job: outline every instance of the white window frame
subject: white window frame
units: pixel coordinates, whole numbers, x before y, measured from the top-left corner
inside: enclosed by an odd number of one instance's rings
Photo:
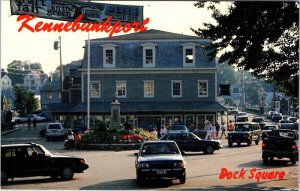
[[[116,81],[116,89],[117,97],[120,98],[126,98],[127,96],[127,81]],[[125,95],[121,95],[121,97],[118,93],[118,84],[121,84],[119,83],[124,83],[125,85]]]
[[[106,68],[114,68],[116,65],[116,49],[117,45],[110,44],[107,44],[102,46],[103,48],[103,67]],[[113,61],[112,64],[107,63],[106,60],[106,51],[108,50],[112,50],[113,58],[112,57]]]
[[[182,97],[182,80],[171,80],[171,97],[175,98]],[[174,95],[173,92],[173,84],[175,83],[179,83],[180,85],[180,95]]]
[[[147,43],[142,45],[143,49],[143,67],[147,68],[151,67],[155,67],[156,59],[156,54],[155,47],[158,45],[151,43]],[[148,49],[152,50],[153,62],[151,63],[146,63],[146,50]]]
[[[198,93],[198,97],[208,97],[208,80],[199,80],[197,81]],[[206,83],[206,95],[200,95],[200,85],[199,87],[200,83]]]
[[[196,58],[195,51],[195,44],[190,43],[187,43],[182,45],[183,47],[183,67],[195,67],[195,62]],[[192,49],[193,53],[193,62],[191,63],[187,63],[186,60],[186,50],[188,49]]]
[[[91,98],[101,98],[101,81],[91,81],[90,84],[90,90],[91,92],[90,91]],[[96,96],[93,96],[92,93],[93,87],[92,89],[92,84],[98,84],[99,85],[99,89],[98,94],[100,95]]]
[[[154,98],[154,91],[155,89],[154,84],[154,80],[144,80],[144,97],[147,98]],[[152,91],[152,95],[147,95],[146,89],[146,85],[149,83],[152,83],[152,88],[153,86]]]

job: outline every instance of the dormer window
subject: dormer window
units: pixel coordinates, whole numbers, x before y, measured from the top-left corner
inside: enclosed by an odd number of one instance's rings
[[[142,45],[143,47],[143,67],[155,67],[155,59],[156,61],[155,57],[156,53],[155,55],[155,47],[158,45],[151,43],[147,43]]]
[[[195,44],[187,43],[182,45],[183,47],[183,67],[195,67]]]
[[[115,67],[116,59],[116,49],[117,45],[109,44],[101,46],[103,47],[103,66],[104,68],[108,68]]]

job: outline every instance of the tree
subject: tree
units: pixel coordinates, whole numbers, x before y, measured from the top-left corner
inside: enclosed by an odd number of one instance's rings
[[[69,75],[69,71],[70,67],[75,66],[75,67],[79,67],[81,65],[82,61],[82,59],[74,61],[72,61],[72,62],[65,65],[63,65],[63,73],[64,77]],[[54,78],[51,80],[56,81],[60,81],[60,71],[61,67],[59,66],[58,66],[55,71],[51,73],[52,78]]]
[[[238,83],[239,82],[238,79],[236,72],[232,66],[230,66],[226,63],[218,63],[218,74],[217,76],[218,84],[225,84],[227,81],[230,84]]]
[[[216,20],[216,24],[204,23],[204,28],[192,29],[197,35],[203,38],[209,38],[213,40],[213,43],[206,47],[209,51],[208,55],[212,59],[218,55],[220,57],[219,62],[223,62],[228,61],[229,64],[244,68],[244,70],[250,71],[257,77],[273,82],[276,86],[278,90],[282,91],[287,95],[298,97],[299,73],[298,75],[299,65],[299,2],[261,2],[257,1],[253,2],[242,2],[244,1],[233,2],[226,13],[221,13],[220,9],[215,7],[218,2],[200,2],[194,5],[200,8],[206,8],[212,11],[212,17]]]
[[[29,114],[34,112],[37,111],[38,107],[38,99],[34,97],[34,93],[22,87],[15,86],[14,89],[15,98],[14,102],[16,109],[20,111],[21,116],[25,116],[25,114]]]

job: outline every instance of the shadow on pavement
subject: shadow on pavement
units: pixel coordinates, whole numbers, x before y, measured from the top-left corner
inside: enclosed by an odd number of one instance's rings
[[[267,164],[263,164],[263,160],[261,159],[259,160],[257,160],[245,163],[240,164],[238,167],[256,167],[258,169],[265,169],[280,168],[291,167],[296,166],[292,164],[291,164],[289,160],[281,159],[280,160],[274,159],[273,161],[269,161],[269,163]],[[299,165],[297,164],[296,164],[297,167]]]

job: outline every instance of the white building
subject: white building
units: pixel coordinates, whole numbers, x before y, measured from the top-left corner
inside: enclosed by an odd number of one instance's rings
[[[9,76],[8,76],[6,72],[1,72],[1,89],[2,91],[7,90],[11,90],[12,88],[12,81]]]
[[[41,94],[40,93],[40,89],[43,85],[47,79],[47,74],[42,73],[38,71],[32,70],[27,74],[26,74],[24,78],[24,82],[23,87],[33,92],[37,95]]]

